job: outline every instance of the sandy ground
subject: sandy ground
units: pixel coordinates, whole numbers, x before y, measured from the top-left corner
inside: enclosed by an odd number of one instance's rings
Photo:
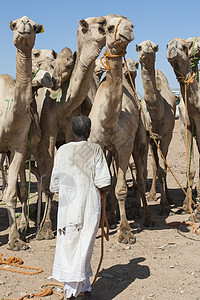
[[[151,211],[155,221],[155,227],[145,228],[143,225],[143,218],[131,220],[129,221],[137,240],[134,245],[120,244],[117,242],[118,232],[118,223],[116,228],[110,230],[110,240],[104,242],[105,249],[103,263],[97,280],[93,288],[93,295],[95,299],[100,300],[120,299],[127,300],[143,300],[148,299],[171,300],[179,299],[190,300],[196,300],[200,299],[200,260],[199,256],[200,240],[200,236],[196,235],[191,231],[191,227],[186,225],[174,226],[169,226],[168,223],[172,221],[187,221],[190,216],[189,214],[182,215],[178,213],[184,197],[183,193],[170,173],[168,171],[168,185],[170,194],[173,201],[172,212],[168,217],[159,215],[159,207],[160,195],[158,187],[157,201],[149,203]],[[29,250],[16,252],[7,250],[6,245],[8,238],[8,224],[6,206],[0,201],[0,253],[6,258],[13,256],[22,258],[24,265],[42,268],[43,272],[36,275],[27,275],[0,270],[0,299],[8,299],[19,298],[28,293],[40,293],[39,287],[43,284],[56,282],[54,280],[48,279],[51,274],[55,249],[56,239],[51,240],[37,241],[35,238],[35,229],[33,220],[30,224],[32,234],[29,235]],[[170,147],[167,161],[181,184],[185,187],[186,183],[186,177],[185,173],[186,167],[185,151],[179,128],[179,120],[176,121],[173,138]],[[92,259],[92,266],[95,274],[100,257],[100,246],[101,240],[99,231],[95,244],[94,253]],[[52,218],[54,231],[56,228],[55,212],[57,208],[57,199],[55,195],[53,203],[53,213]],[[149,190],[152,176],[151,166],[149,162],[148,169],[149,169],[147,186]],[[59,295],[51,295],[41,299],[59,299]],[[36,192],[36,186],[34,182],[32,184],[32,193]],[[34,197],[31,201],[30,210],[34,209]],[[15,214],[20,215],[20,204]],[[60,287],[55,287],[54,291],[61,292]],[[196,152],[196,162],[198,161]],[[196,227],[200,226],[197,222]]]

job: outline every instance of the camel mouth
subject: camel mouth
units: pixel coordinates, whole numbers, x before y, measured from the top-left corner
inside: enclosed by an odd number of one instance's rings
[[[121,38],[122,41],[125,42],[130,42],[135,38],[131,35],[127,36],[128,35],[119,34]]]
[[[18,32],[21,37],[25,38],[30,37],[31,33],[32,32]]]

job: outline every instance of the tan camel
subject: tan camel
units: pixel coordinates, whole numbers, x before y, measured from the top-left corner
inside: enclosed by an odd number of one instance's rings
[[[197,82],[193,76],[194,74],[190,64],[188,45],[186,41],[176,38],[178,39],[174,39],[167,44],[167,58],[173,69],[178,81],[179,81],[181,93],[183,98],[184,102],[187,100],[187,110],[188,116],[190,122],[187,127],[188,139],[188,147],[187,151],[189,156],[190,150],[191,140],[192,122],[194,125],[194,127],[197,145],[198,151],[200,155],[200,110],[199,91],[199,87]],[[189,200],[186,196],[182,208],[185,212],[189,212]],[[192,78],[193,78],[189,84],[185,82]],[[185,88],[186,86],[186,91],[187,98],[185,100]],[[192,182],[188,183],[191,187]],[[189,189],[187,191],[189,194]]]
[[[37,147],[33,147],[33,152],[39,168],[39,172],[41,176],[44,176],[43,181],[43,190],[45,194],[45,200],[46,204],[43,219],[41,223],[40,229],[37,235],[38,240],[39,239],[47,238],[45,239],[53,238],[50,216],[52,194],[49,191],[49,183],[54,160],[54,155],[56,140],[59,132],[65,132],[66,142],[73,138],[71,128],[71,119],[75,114],[79,114],[79,109],[80,105],[85,99],[89,89],[89,85],[91,81],[95,65],[95,61],[105,44],[105,33],[104,28],[106,20],[102,17],[95,18],[91,17],[79,21],[79,27],[77,33],[77,56],[74,69],[70,78],[62,83],[60,89],[56,91],[53,91],[49,89],[40,89],[37,99],[36,99],[39,104],[40,123],[42,135],[41,140]]]
[[[135,100],[132,88],[126,81],[122,82],[122,55],[126,49],[127,45],[133,40],[133,24],[126,18],[122,18],[114,17],[109,20],[106,27],[106,56],[109,63],[109,69],[106,73],[106,78],[99,87],[89,116],[91,118],[92,126],[89,141],[99,143],[103,149],[111,152],[115,159],[117,168],[117,183],[115,189],[115,194],[119,204],[120,216],[120,231],[118,241],[125,243],[135,243],[135,238],[131,231],[130,227],[127,221],[125,207],[125,200],[127,195],[126,176],[126,172],[131,154],[134,152],[134,159],[136,156],[134,150],[136,133],[138,128],[140,115],[139,109]],[[137,165],[139,189],[142,191],[142,198],[146,215],[146,222],[149,222],[150,216],[146,203],[145,194],[145,184],[143,179],[142,168],[138,167],[140,163],[139,154],[135,162]],[[116,41],[115,39],[116,32]]]
[[[21,240],[17,228],[15,215],[16,199],[16,187],[19,170],[23,162],[26,151],[28,139],[28,135],[31,122],[30,111],[30,105],[32,98],[32,69],[31,52],[35,42],[36,33],[40,33],[43,29],[42,25],[38,25],[27,17],[25,16],[10,23],[10,28],[13,32],[13,42],[17,49],[16,58],[16,84],[14,81],[9,75],[0,75],[0,97],[1,101],[0,126],[1,130],[0,135],[0,152],[3,153],[10,151],[11,153],[10,159],[11,161],[8,173],[8,184],[4,193],[4,199],[7,205],[10,228],[8,248],[17,250],[21,248],[27,248],[26,244]]]
[[[176,98],[172,93],[165,75],[159,70],[155,70],[155,54],[158,50],[158,45],[148,40],[136,45],[136,50],[138,51],[139,59],[141,66],[141,71],[144,93],[142,100],[143,106],[146,113],[147,119],[150,123],[151,129],[155,136],[163,155],[166,159],[169,147],[172,137],[175,120],[175,112]],[[167,182],[166,178],[167,174],[167,168],[153,139],[150,137],[150,147],[152,152],[153,162],[153,177],[152,186],[148,196],[149,201],[150,199],[156,200],[156,175],[157,175],[160,183],[161,195],[161,199],[160,203],[161,207],[161,213],[169,213],[170,209],[169,203],[170,199],[167,187]]]
[[[193,184],[196,171],[195,172],[194,151],[194,147],[193,143],[196,138],[195,130],[194,121],[192,118],[187,116],[187,139],[188,151],[190,158],[190,165],[189,180],[190,188],[192,189]],[[195,78],[199,86],[199,78],[198,61],[200,58],[200,38],[198,37],[196,38],[188,38],[186,41],[188,45],[189,49],[189,57],[192,69],[195,74]],[[179,104],[179,115],[181,130],[182,137],[185,144],[185,105],[183,100],[182,98]],[[200,197],[200,166],[199,169],[199,176],[196,188],[197,193],[197,197]]]

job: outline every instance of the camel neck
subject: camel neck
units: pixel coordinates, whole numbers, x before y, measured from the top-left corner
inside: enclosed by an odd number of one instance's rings
[[[29,51],[25,53],[17,49],[16,58],[16,80],[14,96],[14,105],[17,106],[17,111],[26,111],[26,113],[29,113],[30,109],[30,103],[32,99],[32,66],[31,51]]]
[[[154,119],[158,121],[162,119],[164,111],[163,108],[162,98],[157,88],[156,83],[155,70],[154,65],[150,67],[145,65],[146,64],[141,64],[141,72],[143,84],[144,94],[144,99],[146,103],[148,112],[149,112],[152,122]]]
[[[109,128],[113,127],[117,124],[119,116],[121,111],[122,105],[123,88],[122,81],[122,57],[110,57],[108,54],[107,58],[109,66],[109,70],[106,73],[106,79],[105,83],[106,85],[105,98],[105,102],[103,107],[104,111],[105,119],[101,122],[104,126]],[[106,52],[109,53],[109,49],[106,49]]]
[[[73,111],[77,108],[79,107],[86,97],[88,92],[90,88],[90,83],[92,82],[94,67],[95,69],[95,61],[98,56],[99,56],[101,49],[97,47],[96,49],[88,49],[86,57],[85,54],[84,56],[85,51],[77,51],[77,56],[75,66],[70,79],[69,87],[66,94],[66,100],[63,107],[63,112],[65,112],[66,116],[70,116]]]

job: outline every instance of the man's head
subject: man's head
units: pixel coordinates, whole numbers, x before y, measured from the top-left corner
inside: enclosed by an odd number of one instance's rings
[[[76,137],[81,138],[87,139],[89,137],[91,125],[91,119],[85,116],[77,116],[72,119],[72,130]]]

